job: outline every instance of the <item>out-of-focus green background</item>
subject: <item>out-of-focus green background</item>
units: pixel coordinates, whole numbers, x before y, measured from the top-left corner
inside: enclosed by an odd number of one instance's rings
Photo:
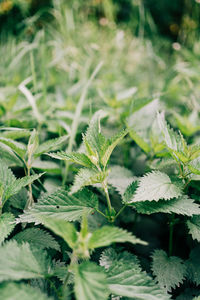
[[[137,99],[150,99],[158,97],[170,110],[176,105],[176,112],[183,115],[187,120],[192,113],[191,122],[196,123],[193,112],[199,111],[200,88],[199,83],[200,66],[199,62],[200,54],[199,29],[200,20],[200,0],[165,0],[159,1],[147,0],[22,0],[0,0],[0,116],[2,125],[31,128],[39,121],[46,124],[50,132],[62,132],[71,123],[76,106],[91,74],[99,63],[103,63],[101,70],[88,91],[87,98],[84,103],[83,116],[87,121],[98,108],[105,108],[111,110],[120,122],[129,114],[131,104]],[[20,87],[27,88],[40,113],[33,116],[31,103]],[[43,121],[39,120],[42,115]]]
[[[109,26],[111,22],[121,26],[128,26],[134,35],[151,38],[157,36],[161,36],[176,41],[189,44],[199,37],[200,0],[176,0],[172,1],[164,0],[160,1],[148,0],[85,0],[62,0],[62,4],[66,6],[81,18],[85,18],[101,24],[103,26]],[[47,0],[0,0],[0,19],[1,31],[8,31],[17,34],[25,29],[26,25],[26,18],[38,13],[38,17],[34,24],[38,30],[46,24],[44,23],[50,21],[49,11],[57,1]],[[26,28],[30,30],[32,33],[33,28]]]

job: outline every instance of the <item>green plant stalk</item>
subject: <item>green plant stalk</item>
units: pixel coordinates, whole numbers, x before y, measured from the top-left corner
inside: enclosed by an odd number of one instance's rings
[[[173,251],[173,238],[174,226],[175,222],[174,221],[175,215],[173,214],[170,219],[169,226],[169,246],[168,250],[169,256],[171,256]]]
[[[32,194],[32,187],[31,182],[28,186],[28,198],[25,208],[26,209],[30,208],[33,204],[34,202]],[[30,176],[30,168],[31,167],[27,166],[27,176]]]
[[[30,60],[31,70],[33,81],[34,93],[36,93],[37,89],[37,82],[36,77],[35,66],[33,52],[32,50],[30,53]]]
[[[109,221],[113,222],[114,220],[110,217],[112,216],[112,212],[113,208],[112,209],[111,201],[110,199],[108,190],[107,183],[105,180],[102,184],[103,189],[106,197],[108,210],[109,214]]]
[[[100,70],[103,64],[103,62],[100,62],[97,66],[88,80],[83,90],[77,106],[75,113],[74,119],[72,124],[71,133],[68,146],[66,150],[67,152],[71,152],[73,147],[79,122],[83,107],[84,103],[87,93],[89,87],[91,83]],[[65,169],[62,183],[64,186],[67,178],[69,166],[69,162],[65,162]]]

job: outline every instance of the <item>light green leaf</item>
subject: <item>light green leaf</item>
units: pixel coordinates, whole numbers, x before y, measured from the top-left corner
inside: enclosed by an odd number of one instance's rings
[[[152,269],[153,273],[156,278],[157,281],[161,288],[165,289],[170,292],[171,292],[172,288],[174,288],[179,285],[182,284],[184,279],[186,275],[186,267],[183,263],[183,261],[181,258],[174,256],[168,257],[165,251],[161,250],[155,250],[152,256],[153,260],[152,265]]]
[[[21,143],[8,138],[2,137],[0,137],[0,142],[3,143],[8,146],[16,153],[21,157],[23,158],[26,152],[26,148],[24,144]]]
[[[70,247],[71,248],[73,249],[76,243],[77,239],[77,233],[75,228],[73,224],[60,219],[56,219],[52,217],[50,217],[40,216],[39,219],[44,225],[46,227],[51,230],[56,234],[63,238],[68,244]]]
[[[6,200],[17,193],[24,187],[41,177],[43,174],[43,173],[30,176],[26,176],[22,178],[18,179],[16,179],[14,175],[10,169],[6,166],[6,164],[1,161],[0,162],[0,198],[3,204],[7,201]]]
[[[102,268],[91,262],[84,262],[81,264],[76,266],[74,270],[75,274],[75,291],[76,299],[79,300],[92,300],[96,299],[101,300],[107,300],[109,294],[106,281],[106,276]]]
[[[165,120],[164,113],[163,111],[160,115],[160,113],[157,114],[157,118],[160,129],[164,137],[164,140],[168,148],[178,151],[180,146],[180,139],[178,135],[170,128],[169,127]]]
[[[20,232],[14,236],[14,239],[20,244],[24,242],[28,242],[31,246],[35,246],[38,249],[54,249],[58,251],[60,251],[60,247],[58,243],[54,238],[52,235],[51,235],[46,231],[39,228],[29,228]]]
[[[82,168],[75,177],[73,185],[71,188],[70,193],[74,193],[81,189],[85,186],[93,185],[94,184],[103,182],[105,178],[107,173],[105,172],[101,172],[90,169]]]
[[[147,245],[147,243],[137,238],[129,232],[120,228],[116,227],[107,226],[103,226],[103,227],[93,232],[88,244],[89,248],[92,249],[108,246],[112,244],[113,243],[120,243],[129,242],[133,244],[138,244]]]
[[[15,226],[15,222],[14,224],[15,219],[14,215],[13,215],[10,213],[5,213],[0,216],[0,245],[5,240],[12,231]]]
[[[200,206],[194,202],[194,200],[189,198],[185,195],[169,200],[159,200],[158,202],[154,201],[149,202],[149,201],[142,202],[138,203],[131,203],[132,206],[136,209],[138,213],[146,214],[161,213],[173,213],[181,215],[191,216],[200,214]]]
[[[139,181],[138,187],[130,202],[135,202],[146,201],[146,200],[150,201],[154,200],[155,201],[162,199],[168,200],[172,198],[176,198],[180,196],[182,192],[181,188],[173,183],[168,175],[159,171],[154,171],[150,173],[149,173],[141,178]]]
[[[17,222],[37,222],[37,216],[43,216],[53,217],[57,219],[62,219],[68,221],[72,221],[79,220],[82,216],[84,212],[89,214],[95,210],[98,206],[98,200],[95,194],[86,189],[83,190],[73,195],[69,195],[68,191],[62,189],[58,189],[50,195],[46,194],[36,203],[28,210],[22,215],[18,218]]]
[[[36,151],[34,152],[34,156],[36,156],[36,157],[41,155],[42,154],[46,152],[53,151],[59,149],[62,145],[67,140],[69,136],[67,135],[57,138],[48,140],[37,147]]]
[[[196,239],[199,243],[200,241],[200,216],[194,216],[189,220],[187,222],[187,226],[189,230],[189,233],[193,236],[191,237],[195,240]]]
[[[103,150],[101,154],[101,162],[105,168],[111,155],[114,149],[126,135],[127,135],[129,131],[128,129],[125,129],[123,130],[115,135],[115,136],[110,139],[107,140],[106,146]]]
[[[103,253],[100,260],[100,264],[105,267],[107,275],[107,281],[110,290],[112,294],[131,298],[141,300],[166,300],[170,299],[170,296],[166,294],[160,288],[151,277],[147,275],[147,273],[142,271],[136,256],[132,255],[125,251],[118,255],[114,250],[110,249],[106,249]]]
[[[75,152],[67,153],[63,151],[60,152],[47,154],[49,155],[49,156],[57,159],[69,161],[74,163],[79,164],[85,167],[93,167],[93,165],[89,158],[83,153],[77,153]]]
[[[20,128],[10,127],[3,127],[1,128],[0,129],[0,133],[2,137],[3,135],[3,137],[15,140],[18,139],[30,136],[31,132],[29,130]]]
[[[22,283],[19,284],[15,283],[4,283],[0,285],[1,296],[3,300],[48,300],[54,300],[50,297],[49,297],[43,293],[38,289]]]
[[[29,244],[25,243],[19,246],[16,241],[9,241],[3,245],[0,249],[0,266],[1,264],[0,273],[0,281],[9,280],[16,280],[35,278],[40,278],[44,277],[49,273],[49,269],[51,265],[49,260],[46,258],[46,254],[44,250],[40,251],[31,249]]]
[[[32,160],[32,158],[34,154],[37,149],[39,144],[39,140],[37,131],[34,129],[31,134],[29,139],[27,148],[28,160],[28,165],[31,166]]]
[[[123,167],[115,165],[110,167],[110,171],[107,180],[108,184],[112,185],[119,193],[122,196],[127,188],[135,179],[137,178],[132,175],[131,171]]]
[[[188,168],[190,169],[192,173],[199,175],[200,175],[200,157],[197,157],[197,158],[193,160],[188,164]]]
[[[140,133],[137,133],[132,127],[130,130],[130,135],[131,137],[138,145],[146,154],[150,153],[151,149],[150,145],[144,140],[145,139],[138,134]]]

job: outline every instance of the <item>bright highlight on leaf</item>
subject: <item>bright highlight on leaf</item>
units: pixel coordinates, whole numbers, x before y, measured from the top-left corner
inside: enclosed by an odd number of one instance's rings
[[[168,200],[172,198],[176,198],[180,196],[182,192],[181,188],[173,183],[168,175],[159,171],[155,171],[150,173],[149,173],[140,179],[139,182],[138,187],[133,197],[130,202],[135,202],[146,201],[146,200],[150,201],[154,200],[155,201],[162,199]]]
[[[156,280],[160,286],[161,288],[165,289],[170,292],[172,288],[174,288],[182,283],[186,275],[186,267],[183,263],[183,260],[178,257],[173,256],[169,257],[167,255],[165,251],[161,250],[155,250],[152,257],[153,261],[152,264],[152,268],[154,276],[156,276]]]

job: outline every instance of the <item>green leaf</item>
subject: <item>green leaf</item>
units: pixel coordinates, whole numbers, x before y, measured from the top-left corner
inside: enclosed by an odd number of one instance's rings
[[[135,202],[146,201],[146,200],[150,201],[154,200],[155,201],[162,199],[168,200],[172,198],[176,198],[182,194],[182,192],[181,188],[173,183],[168,175],[159,171],[154,171],[150,173],[149,173],[141,178],[139,181],[138,187],[130,202]]]
[[[15,226],[15,222],[14,224],[15,219],[14,215],[13,215],[10,213],[5,213],[0,216],[0,244],[7,238],[12,231]]]
[[[28,164],[30,168],[32,163],[32,158],[34,154],[37,149],[39,144],[39,140],[37,131],[34,129],[31,134],[29,139],[27,148],[28,160]]]
[[[130,131],[127,129],[125,129],[123,130],[115,135],[115,136],[110,139],[107,140],[106,146],[104,150],[102,151],[101,156],[101,162],[104,167],[106,166],[111,155],[114,149],[120,142],[128,133]]]
[[[91,262],[84,262],[79,265],[76,265],[74,269],[75,277],[75,291],[76,299],[79,300],[92,300],[96,299],[101,300],[107,300],[109,294],[106,281],[106,276],[102,268]]]
[[[4,283],[0,285],[1,296],[3,300],[48,300],[54,300],[50,297],[49,297],[43,293],[38,289],[22,283],[19,284],[15,283]]]
[[[138,213],[146,214],[159,213],[173,213],[181,215],[191,216],[195,214],[198,215],[200,214],[200,206],[194,202],[194,200],[189,198],[185,195],[183,195],[176,199],[175,198],[167,201],[165,200],[159,200],[158,202],[154,201],[149,202],[149,201],[142,202],[138,203],[133,203],[132,202],[133,208],[134,206]]]
[[[0,131],[0,133],[3,137],[15,140],[16,139],[18,139],[30,136],[31,132],[29,130],[20,128],[10,127],[4,127],[2,128],[1,126]]]
[[[108,246],[112,244],[113,243],[120,243],[129,242],[133,244],[138,244],[147,245],[147,243],[137,238],[129,232],[120,228],[116,227],[107,226],[103,226],[103,227],[93,232],[88,244],[88,247],[91,249]]]
[[[34,156],[37,157],[46,152],[53,151],[59,149],[62,145],[67,140],[69,136],[67,135],[57,138],[48,140],[37,147],[36,151],[34,152]]]
[[[70,193],[72,193],[72,194],[78,191],[84,187],[87,186],[103,182],[107,174],[106,172],[101,172],[90,169],[82,168],[75,177],[73,185],[71,188]]]
[[[197,248],[192,249],[192,251],[190,253],[189,258],[186,262],[188,277],[189,279],[197,285],[199,285],[200,283],[200,255],[199,257],[200,250],[200,246],[195,247]]]
[[[62,189],[58,189],[50,195],[46,194],[33,205],[33,207],[28,210],[22,215],[18,218],[17,222],[37,222],[37,216],[43,216],[53,217],[58,219],[62,219],[67,221],[71,221],[80,220],[84,212],[88,214],[94,211],[94,209],[98,208],[98,200],[95,194],[86,189],[83,190],[73,195],[69,195],[68,191]]]
[[[0,273],[0,281],[9,280],[16,280],[35,278],[41,278],[45,277],[48,273],[51,265],[49,260],[47,259],[46,254],[43,250],[41,251],[31,249],[29,244],[25,243],[19,246],[16,241],[9,241],[3,245],[0,249],[0,266],[1,264]]]
[[[16,179],[14,175],[10,169],[6,166],[6,164],[1,161],[0,162],[0,200],[1,198],[3,205],[6,201],[6,200],[17,193],[24,187],[41,177],[43,174],[43,173],[30,176],[26,176],[22,178],[18,179]]]
[[[194,216],[189,220],[187,222],[187,226],[189,230],[189,233],[193,236],[191,237],[195,240],[196,239],[199,243],[200,241],[200,216]]]
[[[106,144],[105,143],[105,137],[101,134],[100,119],[104,117],[106,113],[101,110],[100,110],[96,112],[91,120],[88,128],[86,133],[84,137],[84,139],[94,152],[100,153],[102,145]]]
[[[60,152],[47,154],[49,155],[49,156],[57,159],[69,161],[74,163],[82,165],[82,166],[90,168],[94,166],[93,165],[89,158],[83,153],[77,153],[75,152],[67,153],[63,151]]]
[[[8,196],[6,197],[10,197],[10,196],[15,194],[19,192],[22,188],[28,185],[41,177],[44,173],[39,173],[41,174],[35,174],[30,176],[26,176],[19,179],[15,179],[17,180],[9,187],[8,192]]]
[[[188,168],[190,169],[192,173],[199,175],[200,175],[200,157],[197,157],[197,158],[193,160],[188,164]]]
[[[174,256],[168,257],[168,256],[165,251],[161,250],[155,250],[152,256],[153,261],[152,264],[152,269],[153,273],[156,278],[156,280],[160,286],[161,288],[165,289],[170,292],[171,292],[171,290],[183,283],[183,281],[186,275],[186,267],[183,263],[183,261],[181,258]]]
[[[25,145],[21,143],[8,138],[0,137],[0,142],[3,143],[8,146],[16,153],[21,157],[23,158],[26,152],[26,148]]]
[[[137,258],[133,255],[125,251],[119,254],[118,254],[112,249],[106,249],[101,256],[100,264],[105,267],[107,275],[107,281],[110,290],[112,294],[131,298],[141,300],[166,300],[170,299],[169,295],[165,294],[155,282],[152,278],[142,271]]]
[[[122,196],[127,188],[135,179],[137,178],[132,175],[131,171],[123,167],[119,166],[115,165],[117,166],[111,166],[109,174],[107,180],[108,184],[112,185],[119,193]]]
[[[34,246],[38,248],[39,249],[54,249],[58,251],[60,251],[60,247],[58,243],[53,237],[52,235],[51,235],[46,231],[39,228],[29,228],[20,232],[14,236],[14,239],[20,244],[24,243],[22,242],[27,242],[32,246]]]
[[[164,113],[163,111],[160,115],[160,113],[157,114],[157,118],[160,129],[164,137],[164,140],[168,148],[178,151],[180,146],[180,139],[178,135],[170,128],[169,127],[165,120]]]
[[[77,239],[77,233],[75,228],[73,224],[60,219],[56,219],[52,217],[40,216],[39,219],[44,225],[46,227],[51,230],[56,234],[63,238],[68,244],[70,247],[71,248],[73,249],[76,243]]]
[[[144,140],[145,139],[138,134],[140,133],[137,133],[132,127],[130,130],[130,135],[131,137],[138,145],[146,154],[150,153],[151,149],[151,148],[148,143]]]

